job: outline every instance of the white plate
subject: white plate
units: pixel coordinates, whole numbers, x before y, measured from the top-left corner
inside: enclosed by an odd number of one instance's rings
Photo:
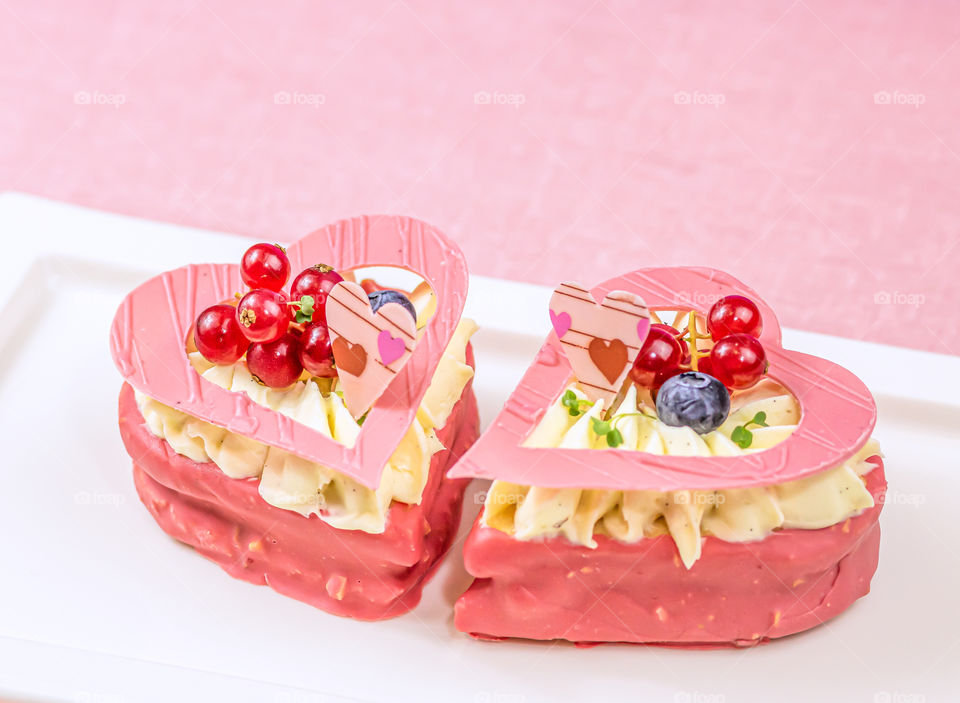
[[[398,619],[370,625],[337,618],[262,588],[237,581],[165,535],[138,502],[115,420],[119,379],[107,351],[107,328],[121,296],[145,277],[187,262],[237,260],[250,240],[107,214],[20,195],[0,195],[4,271],[0,278],[0,419],[4,450],[0,504],[4,567],[0,573],[0,691],[14,697],[87,701],[262,700],[289,701],[394,700],[526,703],[567,699],[652,700],[701,702],[830,699],[903,702],[955,699],[960,627],[960,553],[955,498],[960,481],[960,359],[797,332],[786,334],[788,346],[831,358],[859,373],[877,395],[881,413],[877,433],[886,454],[891,498],[883,513],[882,558],[873,593],[836,620],[806,634],[752,650],[703,652],[620,646],[581,649],[565,645],[475,642],[452,629],[451,604],[468,583],[456,548],[426,590],[420,608]],[[522,373],[546,332],[546,288],[475,277],[467,310],[484,328],[476,337],[481,415],[489,421]],[[468,498],[464,528],[478,509]]]

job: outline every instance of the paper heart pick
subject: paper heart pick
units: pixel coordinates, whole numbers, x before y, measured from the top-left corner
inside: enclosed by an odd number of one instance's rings
[[[339,384],[343,391],[345,404],[355,418],[361,417],[382,394],[410,356],[417,341],[415,320],[403,306],[397,303],[385,303],[374,314],[365,290],[356,283],[344,281],[333,287],[327,298],[325,312],[335,360],[339,371]]]
[[[228,391],[199,376],[187,356],[185,341],[192,323],[203,309],[244,289],[238,265],[204,264],[187,266],[154,277],[130,293],[121,304],[111,326],[110,347],[115,364],[129,385],[162,403],[229,430],[282,449],[345,474],[374,489],[379,485],[381,472],[413,421],[435,370],[462,314],[468,283],[466,263],[458,247],[433,226],[407,217],[371,216],[339,221],[315,232],[287,248],[294,273],[322,261],[343,272],[362,267],[386,266],[404,268],[422,277],[435,292],[439,305],[412,353],[393,378],[387,390],[373,403],[354,446],[348,447],[315,430],[254,402],[245,393]],[[358,367],[371,361],[358,351],[348,363]]]
[[[615,289],[642,295],[652,310],[694,309],[706,315],[712,302],[731,293],[747,296],[757,303],[765,324],[760,338],[770,365],[769,375],[791,391],[802,407],[799,426],[786,440],[764,451],[731,457],[658,455],[623,449],[546,449],[521,446],[548,408],[560,396],[570,379],[572,368],[556,336],[549,335],[522,380],[485,433],[449,473],[451,477],[473,477],[502,480],[518,484],[557,488],[588,488],[626,490],[718,489],[772,484],[795,480],[838,465],[854,455],[868,441],[876,420],[876,405],[869,391],[855,375],[830,361],[782,348],[780,327],[773,310],[752,290],[724,272],[706,268],[644,269],[607,281],[591,291],[594,301]],[[578,324],[575,316],[571,317],[573,328]]]
[[[642,297],[634,293],[617,290],[609,293],[598,303],[587,289],[575,283],[563,283],[555,290],[550,302],[550,318],[555,333],[579,383],[590,400],[603,400],[608,406],[618,393],[650,329],[650,315]]]

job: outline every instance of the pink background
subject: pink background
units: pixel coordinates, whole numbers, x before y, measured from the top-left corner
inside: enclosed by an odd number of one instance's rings
[[[762,292],[789,326],[956,354],[960,348],[955,302],[960,298],[960,133],[959,129],[960,9],[949,2],[834,3],[824,1],[637,3],[610,0],[510,2],[235,3],[218,0],[129,4],[99,0],[62,4],[19,0],[0,3],[0,186],[109,210],[287,241],[335,218],[374,212],[407,213],[433,222],[460,241],[474,272],[552,284],[566,278],[590,284],[642,265],[703,264],[726,269]],[[491,104],[476,104],[479,91],[491,92]]]

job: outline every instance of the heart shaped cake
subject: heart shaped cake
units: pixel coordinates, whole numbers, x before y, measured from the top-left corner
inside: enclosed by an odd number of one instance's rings
[[[552,332],[491,427],[451,471],[450,476],[493,479],[482,511],[464,545],[465,566],[476,580],[456,604],[456,628],[480,638],[564,639],[580,643],[625,642],[689,646],[750,646],[813,627],[839,614],[867,592],[878,562],[880,513],[886,485],[880,451],[871,436],[876,417],[875,401],[859,378],[827,360],[783,349],[777,317],[755,292],[723,272],[702,268],[641,269],[586,290],[572,283],[559,286],[548,310]]]
[[[403,614],[418,603],[423,585],[455,536],[466,481],[444,475],[478,436],[478,418],[473,391],[472,321],[461,318],[467,287],[467,268],[460,250],[436,228],[410,218],[382,216],[348,219],[318,230],[288,247],[258,243],[246,251],[240,265],[197,264],[164,273],[139,286],[122,301],[111,328],[110,350],[124,380],[119,405],[120,434],[133,461],[134,480],[140,497],[162,529],[234,575],[339,615],[374,620]],[[415,274],[420,282],[404,292],[358,276],[369,267],[388,267]]]

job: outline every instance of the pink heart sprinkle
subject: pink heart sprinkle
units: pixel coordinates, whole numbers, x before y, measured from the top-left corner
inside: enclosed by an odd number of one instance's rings
[[[405,353],[405,346],[403,338],[393,337],[388,330],[382,330],[378,336],[378,348],[381,360],[386,366],[400,358]]]
[[[551,309],[549,312],[552,325],[558,337],[561,338],[569,331],[572,323],[570,314],[566,312],[556,313]]]
[[[637,332],[639,340],[642,344],[645,340],[648,335],[651,325],[649,318],[641,318],[637,324]]]

